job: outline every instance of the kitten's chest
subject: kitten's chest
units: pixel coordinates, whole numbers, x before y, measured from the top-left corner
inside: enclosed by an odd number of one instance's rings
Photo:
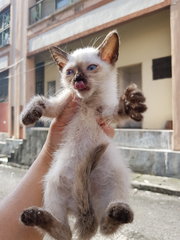
[[[66,130],[64,134],[64,140],[65,144],[62,150],[62,146],[59,150],[61,153],[61,160],[63,155],[65,159],[69,159],[67,160],[69,161],[65,160],[65,161],[67,165],[72,167],[73,166],[78,162],[83,160],[87,156],[88,152],[95,148],[98,144],[102,144],[102,143],[106,137],[104,133],[101,128],[97,122],[97,116],[95,110],[89,109],[91,110],[87,109],[83,108],[85,109],[79,109],[82,111],[77,112],[70,124],[66,127]]]
[[[85,131],[87,134],[87,131],[89,136],[91,131],[92,134],[94,134],[94,131],[97,130],[97,126],[98,126],[96,119],[100,116],[100,114],[96,109],[87,107],[84,103],[79,109],[68,126],[66,130],[67,130],[67,134],[73,135],[76,137],[83,135],[84,135]]]

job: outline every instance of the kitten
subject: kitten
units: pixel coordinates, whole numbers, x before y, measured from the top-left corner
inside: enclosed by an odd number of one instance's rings
[[[132,85],[127,88],[123,96],[119,100],[117,94],[117,84],[115,64],[118,58],[119,44],[119,38],[116,31],[111,31],[98,48],[89,48],[79,49],[70,54],[68,54],[56,47],[51,48],[52,55],[56,62],[61,73],[64,90],[57,96],[48,99],[41,96],[34,97],[22,113],[22,122],[26,125],[34,123],[42,116],[54,118],[60,114],[67,102],[69,95],[73,93],[80,99],[78,111],[73,118],[64,131],[64,143],[54,155],[54,159],[48,173],[45,178],[44,189],[44,204],[43,208],[39,208],[33,207],[25,210],[21,216],[21,221],[26,225],[31,226],[35,226],[45,231],[54,238],[58,240],[69,240],[73,237],[71,231],[68,221],[68,215],[73,214],[76,218],[76,222],[75,227],[77,231],[79,238],[84,240],[89,239],[96,234],[98,226],[102,234],[108,235],[113,233],[122,225],[133,221],[133,212],[128,204],[128,194],[130,185],[129,176],[129,171],[123,162],[112,141],[103,131],[96,121],[97,117],[112,121],[121,121],[122,119],[129,118],[139,121],[143,118],[142,113],[146,110],[145,99],[142,93],[137,89],[136,85]]]

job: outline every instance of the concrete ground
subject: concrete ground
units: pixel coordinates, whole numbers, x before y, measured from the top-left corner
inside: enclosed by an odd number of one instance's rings
[[[107,239],[116,240],[114,239],[123,240],[180,240],[180,196],[172,196],[155,192],[145,191],[134,189],[133,188],[131,196],[131,205],[134,210],[135,214],[135,219],[133,223],[125,226],[121,229],[113,236],[106,238],[98,234],[92,240],[103,240]],[[0,200],[4,198],[8,193],[12,191],[24,175],[26,170],[4,165],[0,165]],[[149,176],[148,180],[143,180],[143,185],[142,189],[147,189],[143,186],[148,185],[148,190],[150,185],[156,185],[156,178],[153,178],[153,183],[151,184],[152,177],[151,179]],[[141,185],[136,183],[140,178],[142,183],[143,176],[136,175],[134,182],[137,187]],[[157,181],[161,186],[163,181],[159,182],[160,181],[159,177]],[[179,183],[178,180],[174,181]],[[166,186],[162,186],[165,188]]]

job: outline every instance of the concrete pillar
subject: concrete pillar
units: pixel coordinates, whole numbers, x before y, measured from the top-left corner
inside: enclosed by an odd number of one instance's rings
[[[11,41],[10,60],[10,64],[14,66],[11,68],[10,87],[10,105],[9,109],[11,122],[9,131],[11,137],[19,138],[23,138],[23,128],[20,124],[20,114],[25,101],[25,94],[24,92],[26,88],[26,66],[27,44],[27,34],[28,12],[28,1],[20,0],[11,0]]]
[[[171,38],[172,58],[172,76],[173,100],[173,131],[174,129],[173,138],[173,149],[176,150],[180,150],[180,66],[179,68],[180,60],[180,56],[179,52],[180,46],[180,29],[179,25],[180,21],[180,0],[173,0],[172,3],[170,11],[171,15],[170,17],[171,23]]]
[[[35,95],[35,62],[34,57],[30,57],[32,58],[27,58],[26,63],[26,93],[24,105],[25,104]]]
[[[26,58],[26,71],[24,75],[24,86],[23,97],[22,108],[26,105],[35,94],[35,62],[34,57],[30,57],[32,58]],[[22,138],[26,138],[26,128],[27,127],[23,126]]]

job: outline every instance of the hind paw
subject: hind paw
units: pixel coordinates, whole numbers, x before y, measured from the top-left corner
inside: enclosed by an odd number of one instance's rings
[[[30,208],[23,211],[25,212],[22,213],[20,218],[22,222],[23,223],[28,226],[38,226],[43,225],[47,223],[45,214],[44,210],[42,210],[38,208]]]
[[[131,223],[133,221],[134,215],[131,209],[128,204],[119,202],[120,203],[114,203],[110,204],[109,208],[108,209],[108,216],[112,219],[122,224]]]
[[[100,230],[102,234],[107,235],[115,233],[120,226],[124,224],[130,223],[133,221],[134,215],[131,209],[128,204],[123,203],[119,202],[115,202],[110,204],[107,209],[106,212],[105,216],[102,218],[100,226]]]

